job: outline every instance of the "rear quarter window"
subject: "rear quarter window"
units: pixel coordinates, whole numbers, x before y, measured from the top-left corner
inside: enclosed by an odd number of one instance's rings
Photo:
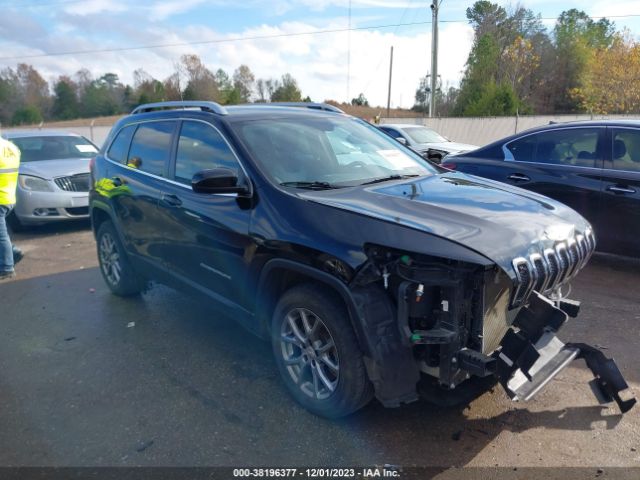
[[[119,163],[125,163],[131,140],[133,133],[135,130],[135,125],[130,125],[121,129],[118,133],[108,149],[107,155],[110,159]]]

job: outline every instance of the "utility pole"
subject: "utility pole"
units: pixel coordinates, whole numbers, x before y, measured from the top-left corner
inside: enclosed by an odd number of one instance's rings
[[[437,67],[438,57],[438,12],[440,4],[442,0],[432,0],[431,8],[432,12],[432,47],[431,70],[431,87],[429,107],[429,117],[436,117],[436,97],[438,73]]]
[[[388,91],[387,112],[387,118],[391,117],[390,116],[390,105],[391,89],[392,79],[393,57],[393,46],[391,46],[390,55],[389,79],[388,86]]]

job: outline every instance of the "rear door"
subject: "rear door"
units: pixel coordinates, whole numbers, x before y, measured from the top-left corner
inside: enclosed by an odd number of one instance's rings
[[[197,288],[206,288],[209,293],[215,294],[222,303],[247,304],[245,278],[247,270],[247,263],[252,256],[251,250],[255,245],[248,234],[251,211],[248,199],[240,197],[236,194],[211,194],[195,193],[191,187],[191,180],[194,174],[202,170],[224,167],[235,171],[243,181],[249,182],[234,151],[218,129],[206,122],[195,120],[184,120],[181,125],[170,180],[163,183],[159,207],[163,220],[163,234],[166,239],[166,257],[170,271]]]
[[[505,160],[497,180],[531,190],[559,201],[571,207],[592,223],[597,231],[601,222],[600,211],[602,176],[602,169],[606,151],[606,129],[602,127],[576,127],[545,131],[516,139],[504,145]]]
[[[598,237],[599,249],[606,251],[625,255],[640,256],[640,128],[616,127],[609,129],[610,135],[609,146],[610,156],[604,164],[602,190],[603,202],[602,207],[604,226],[599,233]]]
[[[145,122],[125,128],[134,128],[132,135],[131,143],[125,154],[120,150],[119,154],[113,153],[114,159],[109,156],[116,145],[118,136],[108,151],[108,158],[112,161],[108,173],[108,191],[124,237],[127,249],[134,255],[134,261],[146,260],[158,266],[163,263],[163,246],[165,242],[158,209],[162,182],[167,176],[174,135],[179,122],[172,120],[162,120]]]

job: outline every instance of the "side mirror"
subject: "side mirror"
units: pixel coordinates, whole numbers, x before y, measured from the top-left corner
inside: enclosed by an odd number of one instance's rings
[[[406,139],[402,137],[397,137],[396,140],[400,143],[406,146],[408,144]]]
[[[248,193],[248,188],[243,185],[238,185],[238,175],[233,171],[226,168],[218,168],[199,171],[192,178],[192,188],[195,193],[209,193],[224,194],[231,193],[244,194]]]

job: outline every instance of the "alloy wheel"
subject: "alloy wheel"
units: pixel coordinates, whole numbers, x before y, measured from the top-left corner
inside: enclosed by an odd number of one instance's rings
[[[320,317],[307,309],[301,308],[293,308],[286,316],[282,324],[280,335],[281,353],[288,373],[300,390],[313,399],[322,400],[326,399],[332,395],[338,386],[339,374],[339,358],[335,343],[327,327]]]
[[[120,257],[115,240],[110,233],[106,232],[102,236],[100,240],[99,251],[100,249],[100,262],[102,270],[106,278],[112,285],[116,285],[120,282],[122,270],[122,267],[120,263]]]

